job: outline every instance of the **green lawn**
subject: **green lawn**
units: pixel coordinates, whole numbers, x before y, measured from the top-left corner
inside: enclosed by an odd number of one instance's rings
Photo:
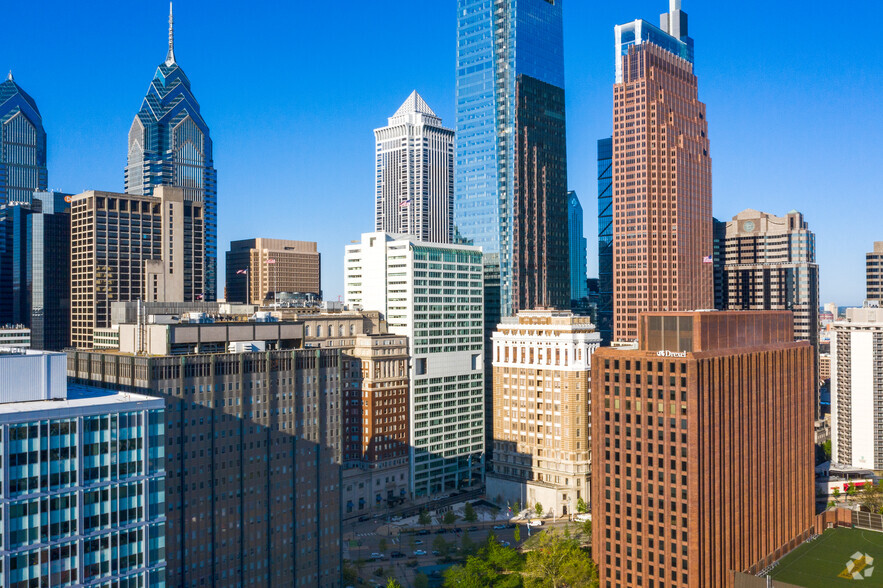
[[[822,536],[811,542],[803,544],[780,561],[771,574],[774,580],[789,583],[807,588],[824,588],[842,586],[883,586],[883,533],[858,529],[837,528],[826,530]],[[854,580],[838,577],[846,569],[847,564],[858,551],[869,556],[875,561],[865,567],[862,574],[874,568],[871,576],[858,583]]]

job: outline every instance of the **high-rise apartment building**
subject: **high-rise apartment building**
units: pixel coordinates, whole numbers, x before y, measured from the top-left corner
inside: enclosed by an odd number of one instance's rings
[[[569,244],[570,286],[570,296],[572,301],[580,300],[588,295],[587,274],[587,240],[583,235],[583,209],[575,191],[569,191],[568,196],[568,222]]]
[[[616,82],[614,86],[613,143],[613,210],[614,342],[632,342],[638,337],[638,314],[649,311],[673,311],[713,308],[712,256],[711,163],[705,105],[698,100],[698,82],[693,65],[693,40],[688,36],[687,15],[680,8],[680,0],[670,0],[670,11],[662,15],[660,28],[641,19],[616,27]]]
[[[260,305],[269,298],[276,300],[278,293],[308,293],[321,297],[321,256],[315,242],[310,242],[275,239],[258,238],[230,242],[230,249],[226,255],[226,300]]]
[[[168,53],[164,62],[159,65],[140,108],[130,128],[128,138],[128,161],[125,173],[125,191],[130,194],[153,195],[157,186],[174,186],[183,189],[185,201],[204,208],[205,243],[200,264],[205,279],[200,291],[205,300],[215,300],[217,284],[217,173],[213,166],[213,148],[208,126],[200,113],[200,106],[192,92],[190,81],[176,61],[174,49],[173,23],[170,4]]]
[[[30,201],[0,205],[0,324],[19,324],[31,329],[31,348],[60,351],[70,345],[70,195],[52,192],[34,192]]]
[[[611,138],[597,140],[598,206],[598,268],[599,273],[598,288],[598,310],[597,327],[604,344],[608,345],[612,342],[613,328],[613,178],[612,171],[613,159],[612,152],[613,146]]]
[[[165,498],[167,586],[341,586],[340,505],[342,416],[342,388],[356,366],[343,361],[339,349],[276,349],[270,351],[152,356],[118,352],[76,351],[69,354],[68,375],[74,382],[126,391],[138,391],[165,399],[164,439],[166,472]],[[201,324],[207,330],[225,325]],[[234,326],[249,326],[239,321]]]
[[[863,308],[847,308],[845,320],[834,323],[831,344],[830,368],[832,461],[839,464],[874,470],[883,469],[883,416],[878,408],[883,405],[883,309],[867,306]]]
[[[815,347],[818,343],[819,297],[819,271],[815,256],[815,235],[809,229],[801,213],[792,211],[781,217],[749,209],[736,214],[726,225],[724,240],[720,248],[724,263],[722,269],[722,308],[728,310],[791,310],[794,314],[794,332],[797,340],[809,340]]]
[[[375,231],[412,235],[421,241],[447,243],[453,242],[454,231],[453,210],[454,188],[454,131],[442,126],[441,120],[415,90],[388,121],[388,125],[374,130],[376,149]]]
[[[204,258],[205,222],[203,203],[185,199],[184,189],[157,185],[152,196],[91,191],[73,196],[71,200],[71,345],[80,348],[92,348],[93,329],[111,327],[111,303],[140,300],[145,301],[183,302],[201,300],[205,297]]]
[[[875,242],[873,251],[866,254],[866,286],[867,292],[866,299],[883,304],[883,241],[879,242]]]
[[[493,356],[494,440],[492,467],[487,475],[487,495],[493,497],[501,496],[509,502],[533,505],[540,502],[545,512],[563,515],[576,512],[578,500],[589,502],[591,464],[590,409],[590,379],[591,357],[602,341],[589,317],[574,316],[570,311],[534,310],[518,312],[517,317],[504,318],[493,337]]]
[[[731,586],[730,571],[757,573],[811,535],[815,510],[813,479],[814,351],[808,342],[794,342],[792,314],[786,311],[711,312],[642,313],[638,349],[600,348],[592,360],[592,488],[593,556],[599,566],[600,586],[670,587]]]
[[[382,233],[365,233],[360,243],[346,246],[345,269],[346,304],[352,307],[382,312],[392,334],[407,335],[410,347],[410,407],[411,485],[414,496],[426,496],[481,482],[483,476],[484,436],[483,258],[480,248],[462,245],[426,243],[412,237]]]
[[[454,215],[458,231],[487,254],[500,254],[502,316],[510,316],[514,310],[542,305],[569,308],[568,246],[565,230],[567,209],[562,2],[543,0],[458,0],[456,181]]]
[[[30,202],[34,191],[47,189],[48,176],[46,134],[43,127],[43,121],[35,100],[18,85],[10,72],[6,80],[0,84],[0,205],[9,203]]]
[[[0,348],[0,436],[4,441],[0,462],[5,480],[0,493],[0,504],[5,530],[0,548],[0,585],[9,587],[110,585],[155,587],[166,586],[166,545],[164,404],[161,399],[66,384],[66,356],[61,353],[17,352]]]

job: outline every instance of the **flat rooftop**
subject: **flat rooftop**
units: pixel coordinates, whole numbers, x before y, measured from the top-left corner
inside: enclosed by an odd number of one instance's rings
[[[35,417],[35,413],[48,413],[60,411],[81,415],[95,414],[101,412],[113,412],[130,409],[125,405],[134,405],[140,403],[156,404],[155,408],[163,408],[164,400],[160,398],[99,388],[80,384],[68,383],[68,399],[44,400],[0,403],[0,420],[5,422],[16,421],[16,414],[25,417],[20,420],[29,420],[40,416]]]
[[[803,544],[780,560],[770,573],[773,580],[807,588],[828,588],[842,586],[857,586],[856,582],[861,580],[858,585],[875,586],[883,586],[883,533],[869,530],[839,527],[827,530],[818,538]],[[854,577],[856,573],[860,574],[862,578]]]

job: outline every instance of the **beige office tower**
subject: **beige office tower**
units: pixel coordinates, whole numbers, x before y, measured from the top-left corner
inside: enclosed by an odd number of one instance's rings
[[[315,242],[308,242],[278,239],[257,238],[231,242],[230,249],[226,255],[226,300],[260,305],[267,299],[276,299],[276,293],[290,293],[311,294],[321,297],[321,257]]]
[[[693,67],[693,40],[688,36],[687,15],[680,9],[680,1],[672,0],[658,28],[642,20],[615,27],[617,78],[613,94],[613,260],[614,342],[633,342],[638,339],[638,314],[649,311],[673,311],[713,308],[712,170],[705,105],[698,98],[698,80]]]
[[[601,338],[588,317],[576,316],[569,311],[533,310],[519,312],[517,317],[505,318],[493,335],[493,400],[494,438],[492,469],[487,475],[487,496],[532,506],[539,502],[545,511],[560,516],[575,512],[579,501],[589,502],[591,459],[590,442],[590,375],[592,354],[600,346]]]
[[[874,249],[866,254],[866,299],[870,301],[876,301],[883,304],[883,241],[874,243]]]
[[[110,327],[111,303],[119,301],[187,302],[203,299],[205,282],[204,260],[205,232],[204,203],[185,200],[183,189],[159,185],[152,196],[89,191],[73,196],[71,203],[71,344],[78,348],[92,348],[94,329]]]

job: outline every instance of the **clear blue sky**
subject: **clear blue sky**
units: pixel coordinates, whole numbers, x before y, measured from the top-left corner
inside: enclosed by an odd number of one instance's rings
[[[454,126],[456,0],[340,0],[336,2],[247,2],[178,0],[175,4],[176,58],[189,77],[213,135],[219,189],[219,251],[225,252],[230,240],[260,236],[318,241],[323,257],[323,286],[328,299],[343,293],[343,246],[373,228],[373,128],[380,126],[416,88],[449,126]],[[860,304],[864,293],[864,253],[883,237],[883,46],[874,35],[874,23],[883,22],[883,4],[864,0],[843,3],[747,0],[742,2],[684,1],[695,46],[701,98],[707,105],[714,174],[714,213],[725,219],[748,207],[781,215],[793,208],[802,211],[817,237],[822,303]],[[165,58],[168,4],[160,0],[71,2],[34,0],[6,3],[0,46],[0,68],[12,69],[17,80],[38,102],[49,138],[49,187],[73,193],[92,188],[122,192],[128,130],[158,64]],[[610,135],[613,70],[613,25],[641,17],[655,22],[668,0],[564,0],[569,182],[583,200],[591,275],[597,274],[595,139]]]

